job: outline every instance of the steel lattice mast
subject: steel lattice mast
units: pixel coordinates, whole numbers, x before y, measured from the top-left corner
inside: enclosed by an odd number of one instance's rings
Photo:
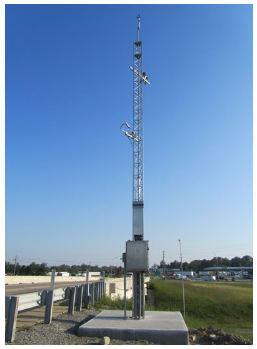
[[[133,286],[132,319],[139,319],[145,317],[145,303],[144,280],[144,273],[149,269],[148,254],[148,241],[144,241],[143,209],[144,205],[143,198],[143,90],[143,84],[150,84],[146,75],[142,67],[142,43],[139,39],[140,23],[141,18],[138,14],[138,23],[137,40],[133,45],[133,67],[129,67],[133,72],[133,131],[129,132],[122,129],[122,125],[126,125],[130,130],[130,127],[127,122],[121,125],[121,129],[130,140],[133,139],[133,236],[132,241],[127,241],[126,246],[126,253],[123,254],[124,268],[124,296],[126,299],[126,271],[133,271]],[[126,302],[124,302],[124,316],[126,319]]]
[[[143,125],[142,86],[142,46],[142,41],[139,41],[140,20],[140,16],[138,16],[138,40],[134,42],[133,49],[133,61],[134,59],[133,68],[134,72],[133,77],[133,129],[135,133],[135,137],[139,142],[134,141],[133,144],[133,202],[143,202]]]
[[[138,30],[137,41],[134,42],[133,49],[133,67],[129,68],[134,72],[133,77],[133,128],[134,132],[133,153],[133,241],[143,240],[144,236],[143,215],[143,208],[144,204],[143,199],[143,84],[149,84],[147,74],[143,71],[142,62],[143,58],[142,43],[139,39],[140,23],[141,18],[139,14],[138,19]]]

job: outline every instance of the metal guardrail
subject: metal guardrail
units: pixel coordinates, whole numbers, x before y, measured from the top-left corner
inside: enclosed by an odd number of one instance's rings
[[[17,295],[18,298],[19,296],[19,300],[18,311],[20,311],[36,307],[41,306],[41,300],[42,292],[37,292],[33,293]],[[6,319],[8,317],[10,300],[11,300],[11,297],[5,296],[5,315]]]
[[[76,308],[79,312],[82,308],[82,304],[86,309],[91,302],[94,306],[94,301],[98,301],[105,293],[105,287],[104,276],[102,281],[92,283],[88,282],[88,276],[86,284],[62,288],[53,289],[54,281],[51,280],[51,285],[49,290],[44,290],[37,292],[17,295],[15,296],[5,297],[5,316],[7,320],[6,325],[5,340],[9,342],[13,342],[15,338],[15,334],[18,312],[28,309],[31,309],[37,307],[45,306],[45,313],[44,324],[50,324],[52,317],[53,303],[60,300],[68,299],[69,301],[68,313],[72,314]]]
[[[80,312],[83,303],[86,308],[90,302],[93,304],[101,298],[105,292],[105,286],[104,281],[94,282],[96,283],[88,283],[84,285],[67,287],[65,288],[58,288],[54,290],[43,290],[39,292],[30,293],[13,296],[5,296],[5,316],[7,320],[6,326],[5,341],[14,342],[17,318],[18,312],[28,309],[31,309],[37,307],[45,306],[45,316],[44,323],[48,324],[51,323],[53,303],[60,300],[68,299],[69,301],[68,313],[73,313],[75,309]]]
[[[18,311],[23,311],[21,310],[29,309],[35,307],[40,306],[41,302],[41,296],[42,292],[35,292],[33,293],[17,295],[19,298],[19,302]]]
[[[40,292],[29,293],[25,294],[21,294],[15,295],[20,298],[19,299],[18,312],[36,307],[40,307],[45,305],[46,304],[47,290],[44,290]],[[67,288],[59,288],[54,290],[54,297],[53,302],[58,301],[64,299],[65,299],[66,289]],[[8,315],[9,307],[11,297],[5,296],[5,316],[7,319]]]
[[[55,289],[54,292],[54,297],[53,301],[55,301],[53,302],[65,299],[66,292],[66,288],[57,288],[59,289]]]

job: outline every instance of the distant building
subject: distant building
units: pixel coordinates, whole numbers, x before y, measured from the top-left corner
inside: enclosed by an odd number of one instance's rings
[[[251,276],[252,279],[253,275],[253,267],[225,267],[221,266],[219,267],[214,267],[204,268],[205,271],[211,271],[216,273],[216,275],[218,275],[222,273],[225,273],[226,275],[230,275],[232,276],[238,273],[241,275],[247,275]]]
[[[89,272],[89,277],[99,277],[101,274],[101,272]],[[82,271],[84,272],[78,272],[80,273],[77,275],[82,276],[86,277],[87,273],[86,271]]]
[[[225,267],[221,266],[219,267],[213,267],[205,268],[202,270],[213,271],[247,271],[253,273],[253,267]]]
[[[46,276],[51,276],[52,274],[52,272],[48,272],[47,274],[46,272]],[[55,272],[55,274],[56,276],[58,272]]]
[[[70,273],[66,272],[59,272],[58,271],[57,276],[61,276],[65,277],[70,276]]]
[[[66,272],[55,272],[55,276],[70,276],[70,273]],[[52,275],[52,272],[50,272],[45,275],[50,276]]]

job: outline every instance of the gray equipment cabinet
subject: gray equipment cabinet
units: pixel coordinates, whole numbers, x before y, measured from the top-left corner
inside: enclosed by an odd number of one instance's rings
[[[148,259],[149,242],[147,241],[127,241],[126,244],[126,255],[127,271],[130,272],[139,271],[146,272],[149,268],[149,257]]]

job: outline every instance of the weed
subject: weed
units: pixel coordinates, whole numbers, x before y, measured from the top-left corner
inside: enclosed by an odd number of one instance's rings
[[[17,331],[27,331],[32,327],[28,325],[24,325],[22,326],[18,328],[17,327]]]
[[[95,302],[94,307],[97,309],[106,309],[119,310],[123,310],[124,308],[124,300],[118,296],[113,299],[109,296],[104,295],[99,301]],[[127,300],[127,310],[131,310],[132,308],[132,300],[130,299],[131,300]]]

